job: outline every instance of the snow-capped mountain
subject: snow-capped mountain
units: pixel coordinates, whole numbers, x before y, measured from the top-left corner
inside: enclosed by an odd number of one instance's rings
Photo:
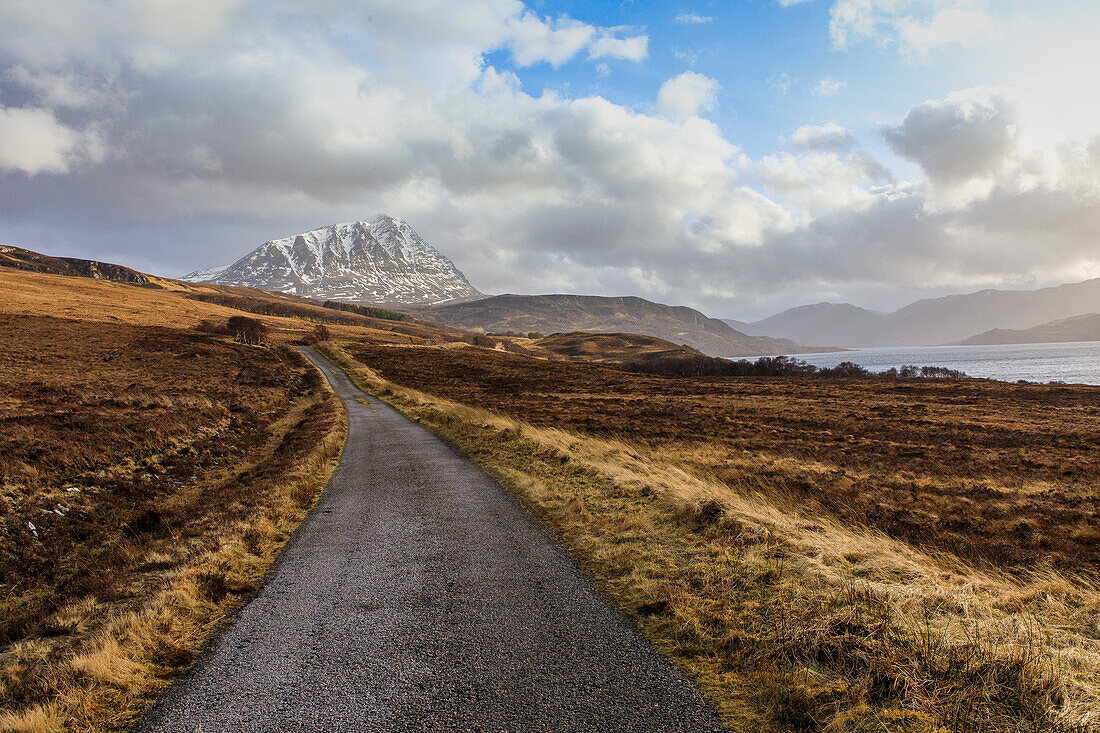
[[[426,242],[403,220],[382,213],[370,220],[327,226],[291,237],[269,241],[227,267],[196,271],[182,278],[189,281],[251,287],[314,298],[364,303],[423,305],[470,299],[481,295],[451,261]]]

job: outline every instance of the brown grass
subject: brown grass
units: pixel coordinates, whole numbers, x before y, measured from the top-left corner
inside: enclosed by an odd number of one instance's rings
[[[452,341],[457,337],[455,331],[418,323],[402,323],[337,312],[304,299],[245,288],[189,283],[152,277],[157,289],[87,278],[26,272],[0,267],[0,313],[16,316],[43,316],[91,323],[126,324],[141,327],[155,326],[191,330],[205,320],[223,324],[231,316],[260,312],[270,331],[265,340],[276,345],[296,342],[311,331],[317,322],[331,323],[333,334],[347,338],[366,339],[373,343],[426,344]],[[216,302],[204,302],[203,296]]]
[[[547,523],[617,608],[697,681],[732,731],[1043,731],[1096,730],[1100,717],[1100,593],[1093,581],[1052,569],[1024,568],[999,549],[978,566],[964,553],[948,552],[929,516],[945,491],[968,495],[980,517],[984,503],[1038,496],[1043,503],[1084,501],[1088,479],[1055,471],[1039,453],[1048,448],[1087,467],[1097,389],[1026,389],[983,383],[953,386],[936,383],[652,379],[594,366],[553,364],[488,352],[416,349],[414,365],[403,349],[348,345],[349,352],[329,348],[362,385],[450,439],[516,492],[528,507]],[[836,497],[796,502],[788,481],[800,480],[829,495],[834,472],[853,473],[858,465],[865,488],[890,476],[925,487],[913,499],[914,515],[929,524],[930,539],[916,542],[884,523],[854,521]],[[1005,435],[1026,414],[1038,440],[1013,452]],[[946,447],[963,439],[976,441],[967,467]],[[939,427],[903,417],[917,403],[939,418]],[[1052,525],[1039,525],[1049,542],[1069,553]],[[998,449],[999,460],[981,458],[982,443]],[[927,447],[913,456],[898,438]],[[1061,531],[1071,536],[1079,520],[1072,516]],[[972,532],[974,546],[998,548]],[[1068,570],[1087,567],[1065,555]],[[883,501],[896,500],[887,480]],[[376,370],[356,364],[349,351]]]
[[[0,731],[113,730],[126,728],[203,647],[229,615],[248,598],[326,482],[343,442],[345,420],[341,406],[317,371],[293,349],[250,347],[192,329],[201,320],[240,312],[185,300],[179,293],[76,278],[0,271],[0,385],[0,661]],[[280,344],[296,339],[314,326],[302,320],[268,319]],[[355,335],[371,337],[372,329],[354,329]]]
[[[439,396],[516,415],[537,426],[561,428],[597,437],[640,442],[664,459],[731,485],[757,485],[775,499],[816,512],[826,512],[849,524],[865,524],[931,552],[944,551],[1000,569],[1033,570],[1046,566],[1073,572],[1095,572],[1100,566],[1100,497],[1095,478],[1100,475],[1100,387],[1054,385],[1009,385],[990,381],[782,378],[671,378],[627,373],[610,365],[548,362],[493,351],[406,350],[360,343],[351,352],[388,379]]]

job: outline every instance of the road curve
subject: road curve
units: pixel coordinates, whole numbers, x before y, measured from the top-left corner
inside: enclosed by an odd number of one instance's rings
[[[557,544],[506,490],[443,440],[357,389],[346,375],[314,351],[302,350],[322,370],[347,406],[349,430],[340,465],[318,503],[289,542],[267,583],[187,675],[161,698],[135,730],[219,733],[235,731],[717,731],[717,717],[687,680],[608,607]]]

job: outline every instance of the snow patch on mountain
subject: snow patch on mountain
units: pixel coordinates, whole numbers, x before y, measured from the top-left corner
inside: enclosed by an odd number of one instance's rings
[[[188,281],[243,286],[308,297],[360,303],[424,305],[471,299],[481,295],[450,260],[426,242],[402,219],[380,214],[369,220],[331,225],[290,237],[268,241],[228,267],[196,271],[182,278]]]

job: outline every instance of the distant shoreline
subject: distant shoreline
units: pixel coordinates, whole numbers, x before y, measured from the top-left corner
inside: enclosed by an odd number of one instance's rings
[[[1079,384],[1093,386],[1100,385],[1100,341],[1050,342],[1026,344],[996,344],[966,345],[866,347],[829,353],[809,352],[787,355],[821,367],[830,367],[842,361],[851,361],[871,371],[879,371],[908,364],[942,366],[965,372],[970,377],[990,379],[1008,383],[1018,382]]]

